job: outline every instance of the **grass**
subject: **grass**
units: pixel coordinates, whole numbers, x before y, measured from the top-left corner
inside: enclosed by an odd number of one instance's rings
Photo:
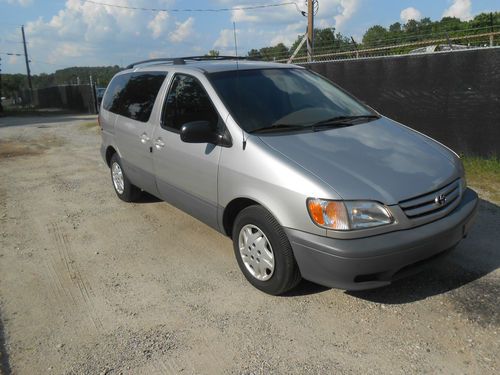
[[[500,159],[496,158],[491,158],[487,159],[476,157],[461,157],[465,168],[468,185],[476,189],[481,197],[498,204],[500,204]]]
[[[84,130],[92,130],[96,132],[98,134],[100,134],[101,130],[99,126],[97,121],[88,121],[90,122],[85,122],[81,124],[80,123],[80,128]]]
[[[91,122],[86,122],[80,125],[82,126],[82,127],[90,129],[96,127],[98,127],[98,123],[95,121],[89,121]]]

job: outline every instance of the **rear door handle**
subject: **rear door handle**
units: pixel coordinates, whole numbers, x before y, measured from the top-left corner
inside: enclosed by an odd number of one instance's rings
[[[165,145],[165,144],[161,138],[157,138],[154,142],[154,145],[158,150],[164,147]]]
[[[146,133],[142,133],[140,137],[141,143],[145,144],[150,141],[150,139]]]

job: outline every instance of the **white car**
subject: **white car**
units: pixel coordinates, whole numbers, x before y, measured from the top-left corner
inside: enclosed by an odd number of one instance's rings
[[[432,45],[419,48],[410,51],[409,54],[413,54],[430,53],[447,51],[458,50],[468,49],[469,47],[464,45],[454,44],[441,44],[439,45]]]

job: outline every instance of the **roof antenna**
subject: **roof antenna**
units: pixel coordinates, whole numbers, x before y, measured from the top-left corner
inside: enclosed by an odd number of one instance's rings
[[[237,77],[236,86],[238,98],[238,103],[239,107],[241,107],[241,103],[239,87],[239,61],[237,43],[237,38],[235,22],[233,20],[233,31],[234,37],[235,53],[236,59]],[[246,142],[244,130],[242,128],[242,132],[243,150],[247,149],[246,148]]]

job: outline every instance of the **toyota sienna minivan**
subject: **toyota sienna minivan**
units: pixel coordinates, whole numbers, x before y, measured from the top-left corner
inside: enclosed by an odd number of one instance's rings
[[[102,133],[102,156],[111,170],[111,180],[118,198],[127,202],[135,201],[143,190],[172,204],[232,239],[237,263],[248,281],[256,288],[277,296],[295,287],[302,278],[330,287],[354,290],[380,287],[409,274],[457,245],[469,230],[477,207],[477,194],[467,187],[462,162],[453,151],[434,140],[378,113],[323,77],[299,66],[251,61],[227,57],[211,58],[186,58],[149,60],[133,64],[113,78],[105,92],[99,117]]]

